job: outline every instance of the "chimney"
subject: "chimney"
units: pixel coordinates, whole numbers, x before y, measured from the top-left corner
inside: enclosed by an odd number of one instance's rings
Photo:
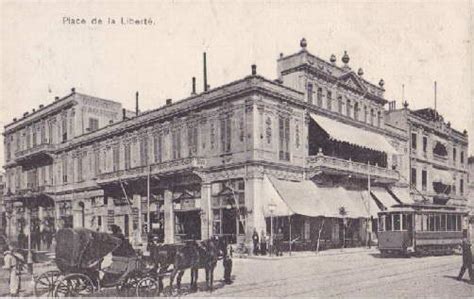
[[[253,63],[251,67],[252,71],[252,76],[256,76],[257,72],[257,66],[254,64]]]
[[[126,120],[126,109],[124,108],[122,108],[122,120]]]
[[[136,116],[138,116],[139,112],[139,93],[137,90],[135,96],[136,94]]]
[[[172,103],[172,99],[170,98],[168,99],[166,99],[166,105],[171,105]]]
[[[194,77],[192,77],[192,93],[190,94],[195,95],[196,95],[196,78]]]
[[[206,52],[204,52],[203,55],[203,70],[204,86],[204,91],[205,93],[208,89],[207,78],[207,65],[206,56]]]

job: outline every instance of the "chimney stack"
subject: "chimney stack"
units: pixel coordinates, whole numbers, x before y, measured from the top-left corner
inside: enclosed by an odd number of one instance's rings
[[[172,103],[172,99],[170,98],[166,100],[166,105],[171,105]]]
[[[256,71],[257,67],[255,64],[252,64],[251,68],[252,70],[252,76],[255,76],[257,73],[257,69]]]
[[[136,94],[136,116],[138,116],[139,112],[139,93],[137,90],[135,96]]]
[[[208,89],[207,78],[207,67],[206,52],[204,52],[203,55],[203,70],[204,86],[204,91],[205,93]]]
[[[122,119],[125,120],[126,120],[126,109],[124,108],[122,108]]]
[[[192,77],[192,93],[190,94],[195,95],[196,95],[196,78],[194,77]]]

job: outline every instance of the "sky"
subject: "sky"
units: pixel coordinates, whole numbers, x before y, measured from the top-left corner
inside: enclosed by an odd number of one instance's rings
[[[0,103],[0,123],[2,127],[27,111],[53,101],[55,96],[65,96],[73,86],[78,92],[120,101],[126,109],[134,109],[134,93],[140,91],[140,110],[154,109],[164,104],[167,97],[178,101],[191,93],[191,77],[196,76],[198,92],[203,90],[202,69],[202,53],[207,51],[208,81],[212,88],[237,80],[251,73],[251,65],[256,64],[258,73],[270,79],[276,79],[276,60],[280,53],[291,54],[300,50],[299,43],[302,37],[306,38],[309,52],[326,60],[335,53],[339,66],[345,49],[350,57],[349,66],[353,69],[364,68],[364,78],[376,84],[381,78],[385,79],[386,99],[397,101],[397,106],[401,107],[402,85],[406,86],[404,96],[412,109],[434,107],[434,81],[437,81],[437,109],[455,129],[470,131],[470,143],[474,144],[472,40],[474,28],[471,14],[473,5],[470,1],[278,1],[93,1],[9,1],[1,0]],[[120,17],[153,20],[151,25],[120,25]],[[67,19],[85,19],[86,24],[72,24]],[[3,165],[3,141],[0,145],[0,165]],[[94,18],[102,20],[103,25],[91,24]],[[108,24],[108,18],[116,20],[116,24]],[[470,145],[470,154],[474,155],[474,148]]]

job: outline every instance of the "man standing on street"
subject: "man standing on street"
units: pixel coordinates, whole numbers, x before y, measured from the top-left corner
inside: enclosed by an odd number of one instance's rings
[[[256,255],[257,255],[258,251],[259,237],[257,232],[255,228],[254,227],[253,236],[252,234],[253,246],[253,254]]]
[[[21,286],[21,272],[24,262],[23,256],[17,252],[16,245],[11,243],[9,246],[9,250],[4,253],[4,264],[3,268],[9,271],[9,282],[10,296],[14,297],[18,296]]]
[[[471,284],[474,284],[474,275],[472,267],[472,256],[471,245],[468,239],[467,238],[467,230],[464,230],[463,233],[462,249],[463,261],[459,274],[457,278],[459,280],[461,280],[467,268],[468,272]]]

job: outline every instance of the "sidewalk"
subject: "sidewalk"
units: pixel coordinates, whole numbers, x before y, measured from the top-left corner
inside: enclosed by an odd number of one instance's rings
[[[317,254],[316,251],[303,251],[291,252],[290,256],[288,252],[284,252],[284,256],[268,256],[270,255],[260,256],[250,255],[242,258],[254,259],[267,260],[276,260],[298,258],[310,257],[325,256],[329,256],[350,254],[363,253],[377,253],[378,249],[374,246],[370,248],[364,247],[346,248],[330,249],[318,252]]]

